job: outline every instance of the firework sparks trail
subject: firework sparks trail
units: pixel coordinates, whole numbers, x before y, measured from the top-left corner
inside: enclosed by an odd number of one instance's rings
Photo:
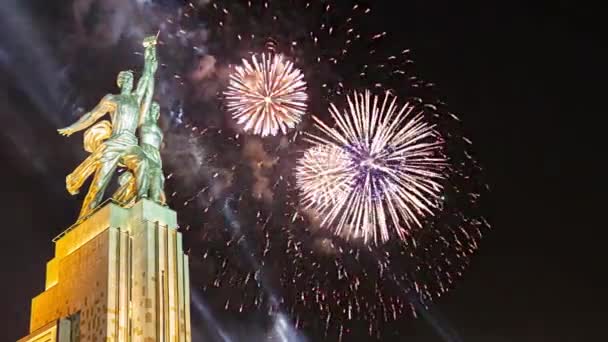
[[[338,126],[332,128],[316,117],[315,122],[322,135],[308,134],[308,140],[321,145],[326,152],[319,156],[319,146],[309,151],[300,162],[297,173],[298,184],[302,192],[302,201],[305,208],[317,210],[323,218],[321,225],[332,228],[336,234],[352,237],[362,237],[364,241],[385,242],[390,238],[391,227],[402,241],[408,237],[408,231],[416,227],[421,227],[425,216],[433,214],[439,203],[442,190],[443,171],[447,161],[441,154],[442,140],[432,125],[425,122],[422,113],[414,114],[414,106],[407,104],[399,108],[396,97],[386,94],[383,100],[367,91],[347,96],[348,110],[341,112],[335,105],[331,104],[330,113]],[[319,158],[327,159],[324,172],[319,164]]]
[[[227,107],[239,125],[243,125],[244,131],[263,136],[276,135],[280,132],[286,134],[288,130],[293,128],[301,121],[301,117],[305,114],[307,97],[306,90],[306,84],[303,73],[281,54],[264,54],[260,57],[253,55],[250,62],[244,58],[241,66],[237,66],[231,75],[228,90],[225,92]]]

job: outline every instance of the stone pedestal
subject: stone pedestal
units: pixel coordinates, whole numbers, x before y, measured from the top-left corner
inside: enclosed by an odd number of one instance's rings
[[[113,203],[108,203],[88,218],[71,228],[55,239],[55,257],[47,263],[45,291],[32,300],[30,335],[19,341],[59,341],[111,341],[174,342],[191,341],[188,258],[183,254],[181,233],[177,232],[176,212],[147,200],[142,200],[129,210]]]

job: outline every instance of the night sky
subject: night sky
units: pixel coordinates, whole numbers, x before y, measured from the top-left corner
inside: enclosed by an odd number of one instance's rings
[[[591,192],[599,187],[600,171],[594,165],[601,156],[591,149],[599,145],[598,119],[604,112],[602,66],[607,56],[599,34],[599,11],[575,1],[508,2],[500,5],[474,0],[466,5],[453,1],[382,1],[375,5],[376,18],[390,32],[403,38],[400,45],[412,48],[418,72],[437,85],[442,98],[463,119],[467,136],[473,140],[477,159],[484,165],[491,192],[485,199],[492,230],[487,232],[469,268],[454,290],[436,303],[438,311],[464,341],[601,341],[606,310],[604,252],[605,226],[595,219],[600,208]],[[51,239],[72,223],[81,203],[63,190],[64,178],[83,156],[79,139],[64,139],[54,131],[74,118],[74,107],[92,104],[112,87],[112,72],[120,70],[120,54],[109,67],[90,66],[89,74],[72,80],[67,64],[95,59],[96,54],[112,55],[112,49],[101,46],[77,57],[54,51],[69,42],[50,32],[55,25],[69,28],[71,1],[59,1],[49,9],[46,1],[1,0],[0,15],[0,178],[3,183],[0,210],[4,225],[0,248],[1,341],[13,341],[28,333],[30,299],[43,290],[45,262],[53,256]],[[426,321],[405,319],[394,341],[443,341]],[[71,96],[60,96],[66,88]]]

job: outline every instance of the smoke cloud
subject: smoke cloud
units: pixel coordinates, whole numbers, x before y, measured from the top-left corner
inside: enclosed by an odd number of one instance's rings
[[[267,203],[271,203],[273,199],[274,194],[271,188],[272,184],[272,180],[267,175],[278,162],[278,158],[270,156],[264,149],[264,146],[259,138],[249,137],[245,142],[243,150],[243,157],[248,160],[254,179],[252,191],[254,197],[262,200]]]

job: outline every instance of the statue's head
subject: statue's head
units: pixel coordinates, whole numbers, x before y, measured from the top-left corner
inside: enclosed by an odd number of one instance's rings
[[[122,71],[118,74],[117,79],[117,84],[119,88],[121,88],[122,92],[126,93],[130,93],[132,91],[133,87],[133,80],[134,78],[133,73],[130,69],[126,71]]]
[[[151,104],[149,111],[149,118],[150,120],[155,122],[158,121],[160,114],[160,105],[155,101],[154,100]]]

